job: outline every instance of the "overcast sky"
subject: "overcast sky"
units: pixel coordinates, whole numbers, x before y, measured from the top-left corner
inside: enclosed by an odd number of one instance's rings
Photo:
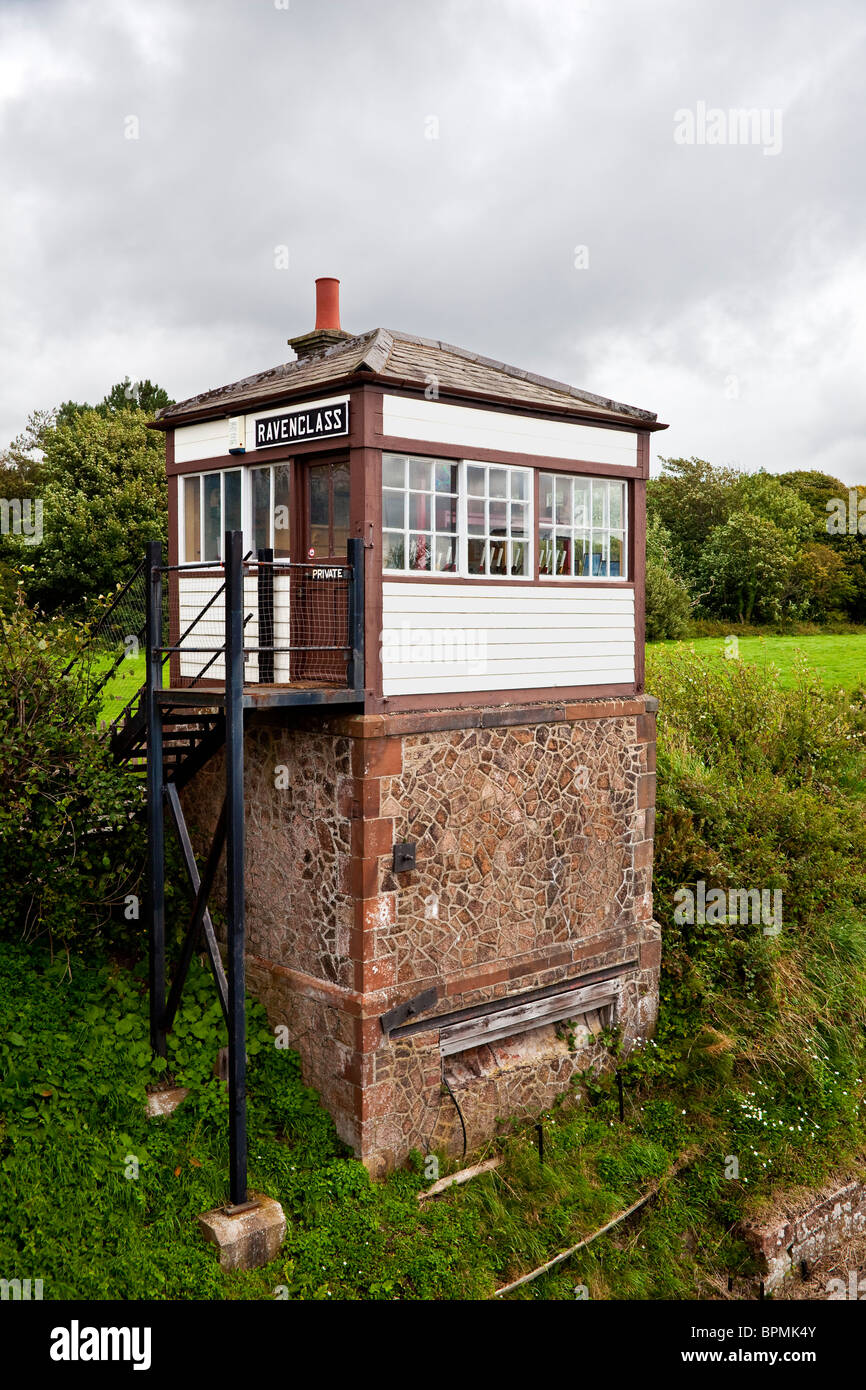
[[[178,399],[291,358],[285,338],[312,328],[314,277],[340,277],[343,326],[357,333],[379,325],[442,339],[656,412],[671,428],[654,439],[655,454],[695,455],[748,469],[818,468],[849,482],[866,481],[866,209],[866,4],[844,0],[418,0],[0,0],[0,442],[18,433],[31,410],[69,398],[97,400],[122,377],[155,379]],[[762,112],[763,127],[741,131],[728,114],[741,108]]]

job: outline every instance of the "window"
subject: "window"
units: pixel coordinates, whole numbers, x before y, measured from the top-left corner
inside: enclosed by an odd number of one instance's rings
[[[242,470],[234,469],[183,478],[183,520],[184,562],[220,560],[224,531],[242,528]]]
[[[566,578],[587,577],[602,579],[621,579],[627,577],[626,544],[626,498],[624,481],[609,479],[592,479],[581,476],[541,473],[539,479],[539,575]]]
[[[350,499],[350,478],[348,462],[315,464],[309,467],[309,521],[308,548],[316,557],[337,557],[345,560],[349,533]]]
[[[494,465],[466,463],[467,574],[501,577],[530,575],[529,521],[530,517],[529,488],[530,470]]]
[[[243,529],[246,549],[273,549],[275,558],[288,560],[290,552],[289,508],[290,496],[290,464],[280,464],[250,469],[229,469],[183,477],[180,496],[182,510],[181,527],[182,553],[181,564],[221,560],[224,533],[228,530]]]
[[[289,507],[289,492],[290,464],[283,463],[275,465],[250,469],[251,489],[252,544],[254,551],[261,549],[273,549],[275,559],[288,559],[290,554]]]
[[[456,573],[458,569],[458,485],[459,465],[448,461],[387,454],[383,456],[383,568],[387,571]]]

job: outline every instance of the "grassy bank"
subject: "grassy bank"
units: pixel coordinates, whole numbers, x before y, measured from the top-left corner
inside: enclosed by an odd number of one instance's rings
[[[166,1120],[144,1120],[145,1086],[160,1077],[147,1046],[145,972],[104,961],[57,958],[12,943],[0,950],[0,1272],[45,1280],[45,1297],[273,1298],[277,1289],[294,1299],[479,1299],[597,1229],[689,1159],[645,1207],[555,1271],[509,1296],[520,1299],[723,1297],[755,1294],[754,1271],[736,1230],[739,1218],[771,1201],[778,1188],[819,1183],[830,1171],[863,1169],[866,1005],[864,710],[800,670],[788,684],[768,669],[660,650],[650,656],[648,686],[661,697],[655,903],[665,942],[660,1017],[656,1041],[624,1061],[625,1120],[611,1078],[589,1079],[545,1117],[545,1163],[540,1165],[532,1124],[512,1125],[486,1151],[502,1153],[501,1168],[419,1208],[416,1193],[427,1185],[422,1155],[384,1183],[374,1183],[340,1143],[315,1094],[301,1084],[296,1056],[276,1048],[259,1006],[250,1004],[250,1183],[282,1201],[290,1225],[282,1255],[263,1271],[225,1275],[195,1229],[195,1215],[225,1199],[227,1121],[224,1090],[210,1072],[224,1029],[209,979],[198,969],[171,1040],[169,1069],[192,1093]],[[775,887],[784,894],[784,922],[779,936],[766,936],[759,924],[677,922],[676,891],[699,880],[726,888]]]
[[[716,661],[729,660],[734,653],[743,661],[757,666],[771,674],[776,671],[781,685],[789,688],[796,684],[798,668],[809,667],[826,685],[851,691],[866,681],[866,632],[818,633],[792,635],[754,632],[743,635],[734,633],[696,637],[680,642],[663,642],[648,645],[648,652],[664,651],[681,652],[693,650],[698,656]]]

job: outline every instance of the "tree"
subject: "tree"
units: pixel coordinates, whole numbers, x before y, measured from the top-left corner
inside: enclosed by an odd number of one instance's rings
[[[674,569],[691,584],[695,581],[700,565],[700,554],[713,528],[725,524],[735,507],[735,488],[741,474],[732,468],[717,468],[702,458],[687,458],[662,458],[663,475],[649,481],[647,489],[648,515],[658,519],[670,538],[669,555]]]
[[[855,596],[855,584],[846,567],[844,557],[828,545],[817,542],[810,542],[801,549],[796,558],[792,575],[793,582],[810,617],[818,621],[824,621],[833,616],[844,612]]]
[[[59,421],[42,436],[43,540],[26,557],[33,569],[26,582],[27,596],[47,611],[81,607],[126,578],[142,556],[146,541],[167,538],[167,511],[165,469],[161,435],[148,430],[146,413],[134,408],[106,414],[87,407]]]
[[[670,537],[657,517],[653,517],[648,524],[646,542],[646,637],[648,641],[681,638],[685,633],[692,606],[692,602],[686,585],[675,573],[670,558]]]
[[[710,610],[743,623],[758,621],[778,621],[782,614],[784,599],[790,588],[792,572],[797,552],[788,535],[770,519],[747,512],[735,512],[724,525],[713,528],[700,557],[700,579],[703,591],[702,602]]]
[[[97,407],[68,400],[54,410],[33,415],[26,430],[3,455],[2,489],[6,496],[40,497],[42,505],[42,541],[37,545],[25,544],[19,536],[0,537],[0,581],[5,583],[7,610],[14,580],[22,572],[28,599],[48,611],[82,609],[100,594],[113,590],[139,562],[147,540],[167,538],[167,510],[163,436],[146,428],[155,410],[170,401],[166,391],[147,380],[132,387],[128,380],[116,384]]]

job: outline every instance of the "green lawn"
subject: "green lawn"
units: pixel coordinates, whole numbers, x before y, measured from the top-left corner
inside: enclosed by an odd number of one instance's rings
[[[823,682],[836,688],[853,689],[860,683],[866,681],[866,633],[851,634],[822,634],[803,636],[770,635],[736,637],[739,659],[762,667],[775,666],[780,672],[782,686],[791,686],[794,682],[794,672],[798,659],[804,659],[819,675]],[[693,649],[700,655],[724,659],[732,638],[718,637],[703,637],[677,642],[660,642],[648,644],[648,652],[660,652],[670,649]]]

